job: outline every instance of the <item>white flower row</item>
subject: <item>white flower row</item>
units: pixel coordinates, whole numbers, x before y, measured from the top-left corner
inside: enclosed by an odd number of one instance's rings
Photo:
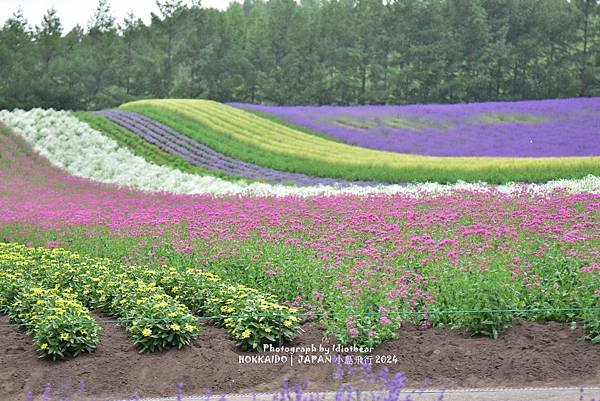
[[[401,185],[381,185],[369,187],[301,186],[286,186],[261,183],[229,182],[213,176],[202,176],[183,172],[169,167],[155,165],[133,154],[129,149],[120,147],[117,143],[65,111],[35,109],[30,111],[17,110],[11,111],[0,110],[0,120],[26,139],[34,149],[55,165],[63,168],[73,175],[103,182],[153,191],[165,191],[184,194],[241,195],[264,196],[268,195],[283,196],[291,195],[302,196],[349,194],[367,195],[372,194],[402,194],[420,196],[427,194],[445,194],[457,190],[491,191],[497,190],[503,193],[516,193],[524,191],[543,193],[559,188],[578,193],[600,193],[600,177],[590,176],[577,180],[559,180],[538,185],[510,184],[498,186],[492,186],[482,183],[467,183],[461,182],[451,185],[432,183]]]

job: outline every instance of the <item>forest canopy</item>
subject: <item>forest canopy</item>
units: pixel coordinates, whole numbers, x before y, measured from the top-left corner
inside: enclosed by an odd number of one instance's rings
[[[600,96],[600,0],[372,0],[246,0],[242,3],[232,3],[225,11],[203,8],[198,0],[187,6],[180,0],[158,1],[159,13],[147,24],[133,14],[119,22],[113,17],[108,0],[100,0],[87,27],[77,26],[66,33],[55,9],[48,10],[42,20],[34,26],[17,10],[0,29],[0,109],[24,108],[95,109],[113,107],[130,100],[145,98],[204,98],[216,100],[274,104],[386,104],[441,103],[593,96]]]

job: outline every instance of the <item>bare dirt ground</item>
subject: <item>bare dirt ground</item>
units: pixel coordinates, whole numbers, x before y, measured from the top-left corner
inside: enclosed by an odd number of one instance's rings
[[[107,398],[130,397],[137,393],[143,397],[171,396],[176,393],[177,383],[185,383],[185,394],[204,394],[210,389],[215,393],[265,392],[278,390],[286,377],[293,383],[310,382],[308,390],[333,390],[337,384],[333,377],[334,365],[329,363],[313,364],[294,364],[240,363],[239,356],[256,354],[239,350],[223,329],[209,325],[190,346],[180,350],[174,349],[154,354],[140,354],[128,340],[124,328],[107,323],[104,327],[102,340],[96,351],[73,359],[55,362],[38,358],[31,337],[22,329],[0,326],[0,400],[5,401],[23,401],[30,390],[35,395],[41,394],[49,381],[58,390],[65,386],[76,388],[82,379],[85,383],[85,394]],[[406,374],[409,386],[419,387],[427,377],[430,388],[552,386],[600,385],[600,346],[580,339],[583,334],[580,330],[572,331],[568,325],[555,323],[516,322],[508,332],[497,340],[483,337],[471,337],[462,330],[423,329],[413,326],[402,327],[400,340],[384,343],[374,351],[373,356],[396,356],[397,363],[375,365],[377,369],[387,365],[391,372],[402,372]],[[314,323],[303,326],[305,332],[286,346],[295,347],[316,345],[331,346],[332,342],[325,339],[323,329]],[[7,316],[0,316],[0,325],[9,323]]]

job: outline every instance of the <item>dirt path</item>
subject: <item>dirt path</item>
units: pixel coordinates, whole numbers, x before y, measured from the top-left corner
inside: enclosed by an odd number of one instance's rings
[[[153,354],[140,354],[128,340],[123,329],[114,325],[105,325],[102,341],[96,351],[70,360],[55,362],[38,359],[30,336],[20,329],[0,326],[0,398],[4,401],[23,401],[28,390],[39,395],[50,380],[59,392],[65,392],[67,387],[76,389],[81,379],[85,381],[86,394],[113,398],[130,397],[136,393],[144,397],[173,396],[178,382],[185,383],[185,394],[205,394],[209,388],[215,393],[270,392],[279,389],[284,378],[288,377],[292,383],[310,382],[309,390],[330,390],[337,385],[333,379],[334,365],[329,363],[313,364],[296,364],[240,363],[240,356],[250,357],[257,354],[240,352],[221,328],[208,326],[190,347]],[[583,334],[579,331],[572,332],[568,325],[556,323],[517,322],[504,336],[497,340],[486,338],[472,338],[460,330],[431,329],[421,330],[412,326],[402,327],[400,340],[386,343],[375,350],[374,356],[396,356],[397,363],[387,364],[391,372],[404,372],[407,376],[408,386],[419,387],[425,377],[429,378],[430,388],[562,386],[600,386],[600,346],[578,339]],[[305,332],[288,346],[332,346],[323,337],[323,329],[315,325],[304,325]],[[8,323],[6,316],[0,316],[0,325]]]

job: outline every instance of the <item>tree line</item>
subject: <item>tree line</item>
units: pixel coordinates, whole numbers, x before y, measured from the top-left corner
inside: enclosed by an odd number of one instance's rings
[[[55,9],[48,10],[39,24],[32,27],[18,10],[4,24],[0,32],[0,109],[47,107],[63,109],[95,109],[113,107],[129,100],[152,97],[205,98],[217,100],[275,104],[385,104],[438,103],[590,96],[600,96],[600,0],[385,0],[248,0],[232,4],[224,11],[201,7],[199,0],[187,5],[180,0],[157,1],[159,14],[152,14],[148,25],[133,14],[118,22],[112,14],[108,0],[100,0],[87,26],[65,32]]]

